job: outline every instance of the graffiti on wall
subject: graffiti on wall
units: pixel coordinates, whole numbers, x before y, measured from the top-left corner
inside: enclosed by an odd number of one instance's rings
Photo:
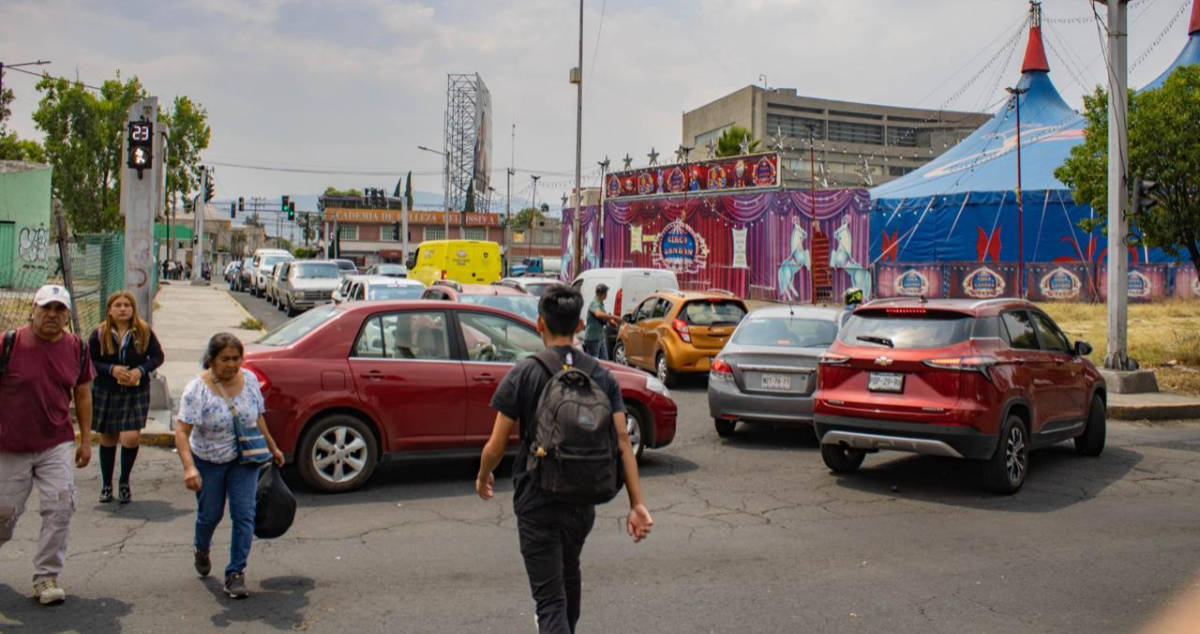
[[[43,226],[37,227],[25,227],[21,229],[19,236],[19,255],[26,264],[43,265],[47,263],[48,257],[49,236],[47,229]]]

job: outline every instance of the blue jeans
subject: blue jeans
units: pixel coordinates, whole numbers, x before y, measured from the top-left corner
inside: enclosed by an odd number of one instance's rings
[[[213,534],[223,516],[226,498],[229,506],[232,529],[229,563],[225,570],[225,575],[244,571],[250,550],[253,536],[258,474],[258,465],[240,463],[236,459],[229,463],[214,463],[194,456],[194,462],[202,480],[202,489],[197,493],[198,509],[195,525],[194,547],[200,552],[209,552]]]
[[[594,341],[583,341],[583,349],[585,353],[599,360],[608,360],[607,340],[602,335],[601,339]]]

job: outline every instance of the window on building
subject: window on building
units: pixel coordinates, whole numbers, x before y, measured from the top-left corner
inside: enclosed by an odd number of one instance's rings
[[[441,240],[446,239],[445,228],[441,226],[433,227],[434,226],[424,227],[423,240],[427,241],[432,240]]]
[[[359,238],[359,227],[356,225],[339,225],[339,236],[340,240],[357,241]]]
[[[559,233],[551,229],[546,229],[541,231],[541,235],[539,237],[539,242],[543,244],[555,244],[559,242],[561,238]]]
[[[698,148],[706,146],[707,144],[711,142],[715,144],[720,137],[732,124],[728,124],[696,136],[694,139],[694,147]]]
[[[888,136],[888,146],[917,147],[917,129],[912,127],[907,127],[889,126],[887,130]]]
[[[883,145],[883,126],[871,124],[836,121],[829,121],[828,139],[835,142],[854,143],[877,145]]]
[[[486,240],[486,232],[484,227],[466,227],[464,230],[464,237],[468,240]]]
[[[779,114],[767,113],[766,132],[770,135],[776,135],[780,130],[785,137],[807,139],[809,135],[809,124],[813,125],[814,139],[823,139],[825,135],[825,122],[819,119]]]
[[[393,232],[394,224],[386,224],[379,227],[380,239],[381,242],[393,242],[398,241],[393,239]]]
[[[889,176],[897,177],[899,176],[903,176],[911,172],[916,168],[912,167],[902,166],[888,166],[888,172]]]

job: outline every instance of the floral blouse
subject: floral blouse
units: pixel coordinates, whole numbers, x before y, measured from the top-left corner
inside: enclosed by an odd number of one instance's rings
[[[178,420],[193,426],[189,444],[193,455],[212,463],[228,463],[238,458],[237,441],[231,412],[224,398],[209,387],[198,375],[188,383],[180,400]],[[253,373],[243,369],[244,387],[232,400],[244,427],[253,428],[257,426],[258,417],[266,411],[258,379]]]

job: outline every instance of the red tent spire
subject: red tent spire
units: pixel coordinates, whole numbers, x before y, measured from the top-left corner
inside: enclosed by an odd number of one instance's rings
[[[1188,33],[1191,35],[1200,32],[1200,0],[1193,0],[1193,4]]]
[[[1041,13],[1040,2],[1030,2],[1030,20],[1029,37],[1022,67],[1022,73],[1033,71],[1050,71],[1043,44],[1041,33]]]

